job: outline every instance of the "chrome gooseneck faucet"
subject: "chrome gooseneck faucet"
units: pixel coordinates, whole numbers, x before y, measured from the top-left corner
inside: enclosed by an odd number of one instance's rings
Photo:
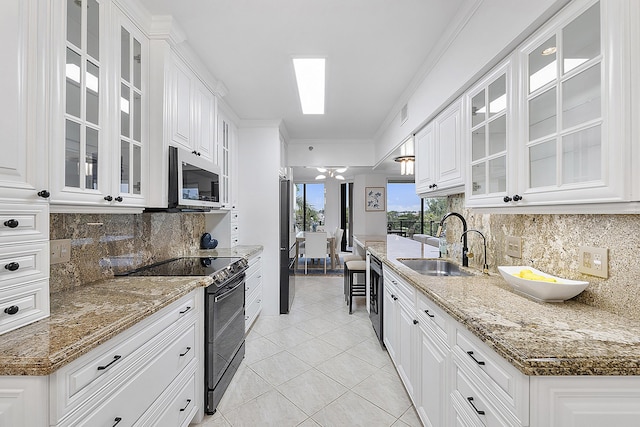
[[[479,234],[483,239],[484,251],[484,255],[483,262],[484,260],[483,269],[483,273],[488,274],[487,253],[486,237],[485,237],[483,233],[478,230],[474,229],[470,229],[468,230],[463,232],[461,238],[461,242],[464,236],[465,237],[467,232],[475,232]],[[468,254],[467,257],[472,257],[472,254]]]
[[[461,238],[463,240],[462,257],[462,266],[468,267],[468,259],[467,252],[468,254],[467,237],[467,225],[466,221],[462,215],[456,212],[449,212],[443,216],[440,222],[441,228],[444,224],[444,222],[448,217],[453,216],[457,217],[461,220],[463,227],[463,232]]]

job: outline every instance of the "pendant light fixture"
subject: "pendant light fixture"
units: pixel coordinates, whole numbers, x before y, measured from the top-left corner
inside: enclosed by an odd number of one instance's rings
[[[414,137],[412,134],[401,146],[401,155],[395,158],[395,161],[400,163],[400,169],[401,175],[414,175],[414,165],[415,161],[414,148]]]

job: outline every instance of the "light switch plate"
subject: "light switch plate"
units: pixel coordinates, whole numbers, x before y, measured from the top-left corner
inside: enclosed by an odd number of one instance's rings
[[[601,248],[581,246],[580,245],[578,253],[578,270],[582,273],[604,278],[608,278],[608,248]]]
[[[506,255],[516,258],[522,258],[522,238],[514,236],[507,236],[506,241]]]
[[[62,263],[70,261],[71,247],[71,239],[60,239],[56,240],[50,240],[50,264],[55,264]]]

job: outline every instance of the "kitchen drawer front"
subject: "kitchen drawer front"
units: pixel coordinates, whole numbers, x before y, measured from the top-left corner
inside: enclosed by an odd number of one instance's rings
[[[262,288],[257,288],[253,294],[246,296],[245,311],[245,331],[248,331],[256,319],[261,310],[262,306]]]
[[[258,288],[262,287],[262,273],[261,269],[253,271],[253,274],[249,275],[248,273],[245,282],[245,295],[247,299],[251,294]]]
[[[511,427],[524,425],[520,421],[514,418],[512,414],[502,411],[493,405],[493,399],[490,394],[486,394],[473,379],[473,375],[469,375],[465,368],[461,366],[454,357],[454,365],[455,373],[453,390],[451,394],[451,400],[456,403],[453,405],[456,410],[465,414],[463,418],[473,420],[472,425],[491,427]]]
[[[459,326],[456,330],[454,353],[467,370],[480,378],[482,383],[492,395],[496,396],[505,408],[514,413],[520,419],[528,419],[529,385],[529,378],[521,373],[514,367],[499,356],[485,344]]]
[[[97,391],[106,388],[113,389],[118,386],[118,376],[146,354],[154,346],[174,331],[191,330],[196,321],[196,291],[188,295],[109,341],[55,372],[51,375],[52,413],[52,424],[63,418],[73,410],[94,396]],[[192,358],[195,347],[193,347],[185,357]]]
[[[261,270],[262,265],[261,264],[262,260],[261,259],[261,255],[257,255],[252,257],[248,260],[248,268],[246,274],[247,278],[257,273]]]
[[[174,380],[179,374],[181,369],[188,366],[185,358],[189,357],[193,364],[198,362],[194,360],[195,349],[185,354],[185,345],[195,345],[195,324],[191,324],[187,331],[176,331],[168,336],[163,334],[163,338],[150,347],[146,352],[123,371],[116,380],[119,386],[110,393],[102,392],[85,404],[69,418],[64,421],[60,426],[112,426],[120,418],[119,426],[132,426]],[[108,399],[103,400],[106,395]]]
[[[0,289],[5,289],[12,286],[19,285],[25,282],[48,277],[49,271],[49,256],[48,252],[49,246],[48,242],[39,243],[4,246],[0,246]]]
[[[415,304],[416,298],[416,290],[414,287],[398,277],[395,273],[390,270],[385,268],[383,272],[383,279],[386,284],[390,281],[391,287],[398,296],[403,299],[406,304],[412,306]]]
[[[430,300],[424,295],[418,292],[417,295],[417,303],[418,317],[420,317],[423,325],[427,325],[445,344],[448,344],[448,324],[451,318],[439,308]]]
[[[0,334],[13,330],[49,316],[49,294],[48,279],[42,279],[32,282],[24,283],[20,286],[0,291]]]
[[[20,243],[39,240],[49,240],[49,213],[48,204],[35,204],[33,205],[0,203],[0,244],[13,243]]]
[[[194,363],[187,369],[168,387],[160,398],[156,400],[152,406],[135,424],[136,427],[186,427],[197,413],[199,402],[198,395],[203,394],[196,389],[196,372],[197,364]]]

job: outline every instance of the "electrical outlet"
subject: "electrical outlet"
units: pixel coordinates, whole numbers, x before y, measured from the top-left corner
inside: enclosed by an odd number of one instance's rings
[[[506,241],[507,246],[506,249],[506,255],[516,258],[522,258],[522,241],[521,237],[511,236],[507,236]]]
[[[71,249],[71,239],[60,239],[56,240],[50,240],[50,264],[54,264],[68,262],[70,261]]]
[[[608,248],[600,248],[580,246],[578,253],[578,266],[580,272],[586,274],[604,278],[608,278]]]

